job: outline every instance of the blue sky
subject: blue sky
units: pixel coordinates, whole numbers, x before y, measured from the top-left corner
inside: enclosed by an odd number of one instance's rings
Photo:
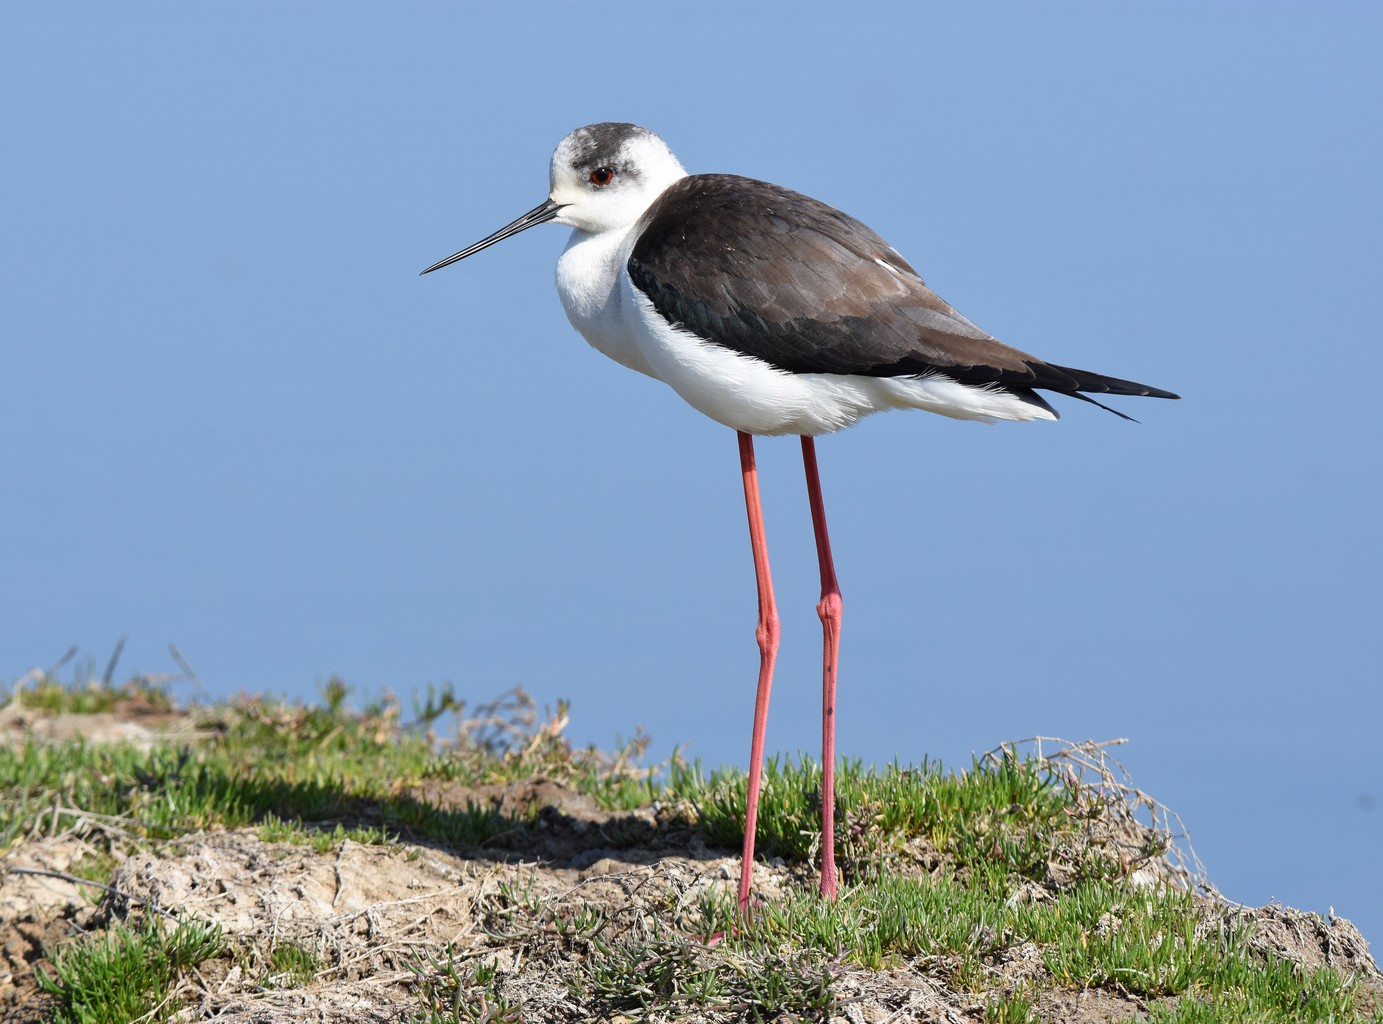
[[[907,256],[939,292],[988,331],[1042,357],[1179,391],[1184,401],[1116,400],[1140,425],[1064,400],[1060,424],[971,425],[920,413],[882,415],[817,444],[844,601],[839,752],[874,762],[938,757],[955,766],[1009,738],[1131,738],[1120,754],[1140,786],[1180,812],[1213,879],[1230,898],[1335,910],[1383,936],[1383,755],[1378,657],[1383,478],[1372,366],[1378,345],[1383,14],[1367,4],[945,5],[783,6],[339,4],[8,5],[0,16],[0,116],[7,182],[0,205],[0,496],[0,677],[10,681],[75,645],[99,663],[127,636],[122,672],[177,672],[166,645],[176,642],[214,696],[261,689],[308,697],[334,673],[365,697],[448,680],[474,702],[521,684],[545,704],[571,698],[573,739],[608,745],[644,726],[660,759],[678,745],[713,764],[746,762],[755,668],[753,583],[733,432],[699,417],[666,388],[603,359],[568,328],[551,281],[565,231],[538,228],[434,276],[416,272],[542,201],[550,150],[570,128],[599,120],[634,120],[662,134],[690,170],[743,172],[807,192],[864,219]],[[768,748],[813,751],[819,739],[817,577],[797,442],[779,438],[758,445],[784,636]]]

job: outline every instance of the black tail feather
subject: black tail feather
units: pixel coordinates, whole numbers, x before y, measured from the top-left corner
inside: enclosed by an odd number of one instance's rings
[[[1178,399],[1179,395],[1143,384],[1092,372],[1048,363],[1053,368],[1077,381],[1077,391],[1103,394]]]

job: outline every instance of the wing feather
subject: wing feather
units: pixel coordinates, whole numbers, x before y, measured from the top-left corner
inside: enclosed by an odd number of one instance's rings
[[[668,322],[680,324],[707,341],[793,372],[895,377],[941,373],[963,383],[997,385],[1005,388],[1176,397],[1168,392],[1138,383],[1048,363],[1003,343],[979,329],[931,290],[907,261],[866,225],[817,200],[769,183],[732,175],[706,174],[685,177],[665,191],[643,216],[627,268],[633,281]]]

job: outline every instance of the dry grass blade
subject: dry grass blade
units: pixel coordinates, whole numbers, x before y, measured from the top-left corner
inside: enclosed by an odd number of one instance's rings
[[[1128,743],[1127,739],[1075,742],[1056,737],[1037,736],[1004,743],[983,755],[982,762],[994,766],[1006,759],[1018,760],[1028,756],[1053,773],[1073,799],[1077,812],[1088,821],[1087,840],[1102,844],[1115,843],[1130,871],[1149,870],[1158,879],[1188,890],[1205,882],[1205,870],[1192,848],[1185,824],[1175,812],[1136,786],[1127,768],[1110,754],[1110,749]]]

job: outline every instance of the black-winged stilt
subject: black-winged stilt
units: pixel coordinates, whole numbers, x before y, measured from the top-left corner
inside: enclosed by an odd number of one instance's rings
[[[1046,362],[995,340],[934,294],[904,258],[866,225],[816,200],[770,183],[726,174],[688,175],[661,138],[630,123],[600,123],[575,130],[560,142],[551,159],[549,198],[510,224],[422,272],[437,270],[537,224],[551,222],[574,228],[557,265],[557,288],[570,321],[592,346],[623,365],[665,382],[700,412],[737,431],[758,592],[760,666],[753,724],[744,845],[738,899],[742,911],[749,901],[766,717],[779,633],[758,490],[752,435],[800,434],[822,586],[818,612],[824,627],[823,709],[822,896],[835,896],[833,780],[835,697],[842,603],[831,556],[813,439],[879,411],[909,407],[979,421],[1058,419],[1037,389],[1070,395],[1129,418],[1082,393],[1178,398],[1146,385]]]

